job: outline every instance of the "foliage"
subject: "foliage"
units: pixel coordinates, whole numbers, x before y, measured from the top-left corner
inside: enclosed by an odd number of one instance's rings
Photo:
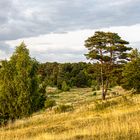
[[[75,140],[76,138],[80,139],[91,140],[113,140],[111,139],[118,140],[139,140],[140,136],[139,131],[140,133],[140,123],[139,119],[140,113],[140,95],[136,94],[129,98],[130,92],[125,91],[119,87],[111,90],[113,91],[120,90],[120,95],[125,94],[128,99],[132,99],[134,102],[134,104],[125,105],[122,98],[120,97],[108,99],[109,102],[119,102],[115,105],[110,105],[110,107],[104,108],[102,112],[94,109],[94,105],[95,97],[89,96],[93,93],[90,88],[79,89],[71,90],[67,96],[64,96],[64,93],[60,93],[60,98],[55,100],[61,103],[65,104],[67,103],[74,104],[74,111],[72,112],[63,113],[59,114],[54,111],[44,112],[37,112],[32,116],[28,118],[19,120],[14,123],[10,123],[5,127],[0,128],[0,139],[3,140],[28,140],[28,139],[32,140],[36,139],[37,140],[47,139],[62,140],[66,139],[69,140]],[[76,101],[74,102],[70,99],[69,101],[70,97]],[[84,94],[78,94],[82,92]],[[99,98],[98,94],[97,95]],[[98,98],[97,99],[99,102]]]
[[[54,63],[50,63],[48,62],[44,64],[40,64],[39,66],[38,73],[40,75],[41,79],[44,83],[46,83],[47,86],[52,86],[57,85],[57,79],[59,68],[59,64],[55,62]]]
[[[93,92],[93,94],[91,95],[96,96],[97,94],[97,92]]]
[[[76,75],[75,79],[76,83],[76,87],[85,87],[88,83],[87,78],[89,77],[85,75],[87,74],[83,71],[81,71]]]
[[[61,90],[62,89],[62,85],[63,81],[65,81],[69,87],[89,87],[91,86],[91,82],[93,79],[94,81],[96,77],[94,76],[96,72],[95,68],[91,70],[90,67],[92,66],[89,62],[88,64],[86,63],[81,62],[77,63],[67,63],[61,64],[54,62],[55,63],[50,63],[46,62],[48,63],[40,64],[38,72],[39,76],[40,75],[42,83],[44,83],[48,86],[50,85],[51,87],[56,86]],[[94,69],[94,73],[93,71]]]
[[[13,120],[17,118],[20,118],[24,116],[27,116],[41,108],[44,104],[44,97],[43,93],[39,93],[39,85],[37,73],[38,68],[38,64],[36,60],[32,59],[29,55],[29,52],[24,43],[23,43],[19,46],[18,46],[9,61],[3,61],[2,66],[0,70],[0,124],[5,123],[9,120]]]
[[[100,90],[101,84],[100,65],[99,63],[95,64],[79,62],[80,63],[68,63],[60,64],[55,62],[53,63],[47,63],[49,62],[42,64],[39,65],[38,74],[40,78],[40,82],[44,87],[44,88],[49,86],[52,87],[56,87],[61,90],[62,90],[62,85],[63,81],[65,81],[68,87],[72,88],[73,87],[82,87],[80,88],[87,87],[95,87],[95,90]],[[110,77],[110,80],[109,87],[114,87],[112,86],[120,85],[121,83],[120,79],[122,79],[122,72],[123,66],[119,64],[115,64],[113,67],[112,73],[112,77]]]
[[[86,54],[87,59],[89,59],[95,61],[95,63],[99,64],[100,68],[99,68],[101,80],[102,90],[102,99],[105,99],[105,97],[107,93],[108,87],[111,80],[112,75],[112,71],[115,64],[120,63],[118,64],[125,63],[129,60],[128,53],[127,51],[131,50],[132,48],[125,46],[128,44],[130,44],[126,41],[121,39],[121,37],[116,33],[107,32],[103,32],[97,31],[94,35],[88,38],[85,42],[85,47],[89,50],[88,54]]]
[[[52,107],[56,105],[56,104],[55,100],[51,99],[46,99],[45,104],[45,105],[46,110],[48,108],[52,109]]]
[[[137,58],[132,60],[130,63],[126,64],[126,65],[124,69],[123,74],[124,78],[123,79],[123,85],[122,83],[123,88],[131,90],[129,89],[133,89],[137,91],[135,92],[140,92],[140,54],[138,58],[137,56]]]
[[[70,88],[64,80],[62,83],[62,91],[69,91],[70,89]]]
[[[96,91],[96,87],[94,85],[92,88],[92,91]]]

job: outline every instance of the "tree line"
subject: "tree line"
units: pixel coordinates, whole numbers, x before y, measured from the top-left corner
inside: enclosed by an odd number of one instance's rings
[[[62,91],[69,91],[70,88],[77,87],[83,88],[84,87],[91,87],[95,90],[99,90],[101,87],[102,93],[102,99],[105,100],[109,88],[119,85],[128,90],[133,89],[136,93],[140,91],[140,55],[139,51],[128,46],[129,42],[122,39],[117,33],[105,32],[100,32],[98,31],[92,36],[88,38],[85,42],[85,46],[88,50],[88,53],[84,55],[91,61],[88,63],[83,62],[75,63],[63,63],[63,64],[55,62],[51,63],[48,62],[44,63],[39,63],[34,59],[29,56],[29,51],[24,43],[22,43],[18,46],[16,48],[13,54],[9,60],[5,60],[1,61],[0,72],[0,125],[5,124],[10,120],[13,121],[16,119],[31,115],[32,113],[37,111],[43,108],[46,98],[46,87],[49,86],[56,87]]]
[[[49,62],[44,63],[39,65],[38,73],[42,82],[45,86],[57,87],[59,89],[63,91],[68,90],[75,87],[82,88],[90,87],[95,88],[95,90],[100,88],[101,84],[100,68],[100,64],[95,64],[82,62],[76,63],[63,63],[63,64],[55,62],[51,63]],[[119,65],[119,64],[115,66],[114,71],[114,76],[112,77],[113,81],[109,83],[109,87],[111,87],[122,84],[120,83],[122,82],[118,79],[122,77],[122,70],[123,66]]]

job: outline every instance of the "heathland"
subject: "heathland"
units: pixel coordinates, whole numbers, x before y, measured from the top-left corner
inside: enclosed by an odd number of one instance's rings
[[[24,119],[17,120],[13,123],[9,122],[7,126],[0,128],[0,140],[107,140],[111,139],[116,140],[139,140],[140,136],[140,123],[139,119],[140,113],[140,94],[133,94],[133,91],[127,91],[118,86],[113,88],[108,92],[107,99],[104,101],[101,100],[101,91],[94,91],[90,88],[74,88],[69,91],[65,92],[60,92],[54,88],[48,88],[48,94],[47,96],[51,99],[57,101],[54,107],[42,110],[38,112],[27,118],[22,118]]]

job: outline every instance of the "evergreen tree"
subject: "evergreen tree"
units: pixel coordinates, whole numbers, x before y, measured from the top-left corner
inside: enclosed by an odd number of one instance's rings
[[[132,48],[125,46],[128,44],[130,44],[126,41],[121,39],[121,37],[116,33],[107,32],[103,32],[97,31],[93,36],[88,38],[85,42],[85,46],[89,51],[88,55],[87,53],[86,55],[87,59],[93,60],[95,63],[99,63],[100,65],[100,73],[101,77],[102,93],[102,99],[104,100],[107,93],[108,87],[111,79],[112,73],[112,71],[114,64],[120,63],[118,64],[124,63],[128,61],[128,55],[127,51],[131,50]]]
[[[21,45],[17,47],[14,53],[10,59],[11,60],[3,62],[2,67],[0,70],[0,115],[1,121],[5,122],[9,120],[14,120],[14,119],[29,115],[43,106],[44,102],[44,97],[42,93],[39,93],[39,86],[37,72],[38,68],[38,64],[36,60],[32,59],[29,54],[29,50],[26,47],[24,43],[21,43]]]
[[[123,77],[124,75],[123,81],[123,85],[122,83],[123,88],[127,89],[131,90],[129,89],[133,89],[137,92],[140,92],[140,54],[137,50],[133,50],[131,54],[131,56],[134,56],[130,58],[133,58],[131,59],[132,61],[127,64],[126,65],[123,72]]]

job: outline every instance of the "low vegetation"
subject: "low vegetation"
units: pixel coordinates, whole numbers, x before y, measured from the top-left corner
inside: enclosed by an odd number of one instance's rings
[[[62,104],[58,106],[53,110],[57,113],[62,113],[66,112],[73,111],[73,106],[71,105],[66,105]]]
[[[0,139],[3,140],[94,140],[107,140],[111,139],[118,140],[122,139],[125,140],[139,140],[140,134],[140,123],[139,119],[140,113],[140,94],[132,94],[130,90],[129,92],[124,90],[120,87],[114,87],[110,93],[113,91],[115,92],[118,91],[120,95],[108,94],[107,96],[107,100],[105,101],[100,100],[101,96],[100,91],[96,91],[96,95],[92,95],[93,93],[92,88],[76,89],[71,89],[71,91],[67,93],[67,92],[56,93],[57,97],[53,96],[53,99],[57,102],[57,107],[52,108],[52,110],[46,111],[41,111],[32,115],[31,117],[15,121],[14,123],[9,122],[8,126],[0,128]],[[72,111],[66,111],[68,107],[72,107]],[[54,111],[59,106],[59,112]],[[54,94],[53,92],[49,94]]]
[[[45,102],[45,108],[47,109],[49,109],[47,108],[52,109],[52,106],[53,108],[56,104],[55,100],[54,100],[47,98]]]

